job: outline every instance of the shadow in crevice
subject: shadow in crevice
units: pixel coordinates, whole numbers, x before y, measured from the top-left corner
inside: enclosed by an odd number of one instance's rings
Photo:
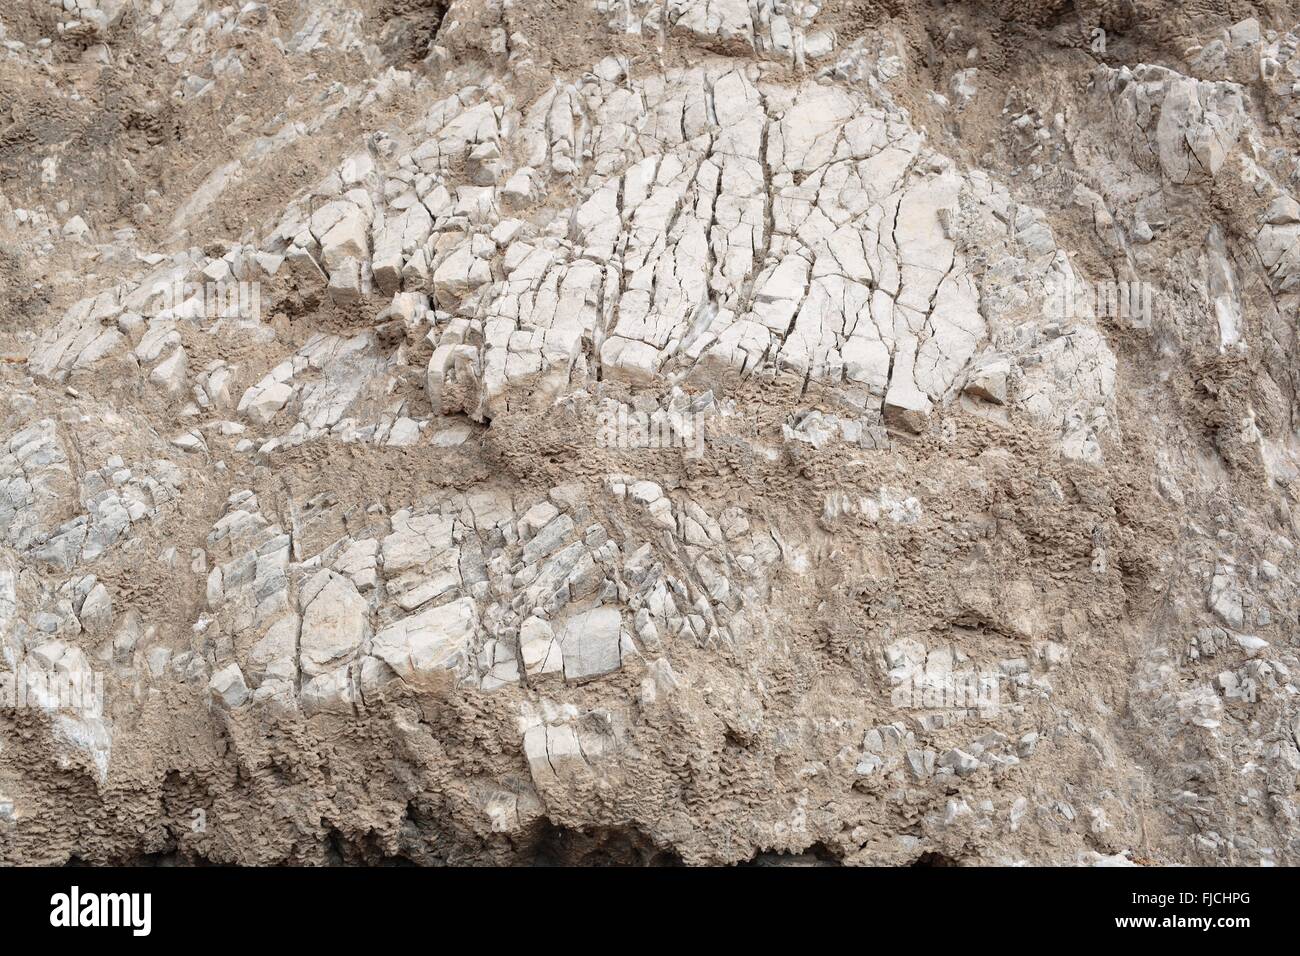
[[[546,820],[543,825],[533,846],[531,864],[537,866],[632,866],[643,867],[678,866],[683,864],[681,857],[671,850],[661,849],[645,834],[634,827],[598,828],[578,830],[556,825]]]

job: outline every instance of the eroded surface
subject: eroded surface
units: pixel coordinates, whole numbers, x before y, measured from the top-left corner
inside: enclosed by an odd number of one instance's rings
[[[1300,275],[1294,23],[1273,7],[1246,21],[1158,4],[858,4],[724,0],[573,4],[248,3],[158,2],[146,18],[122,3],[27,0],[4,12],[1,68],[29,108],[0,135],[4,384],[0,421],[0,675],[34,691],[0,710],[0,858],[8,862],[207,860],[218,862],[636,862],[1295,863],[1297,745],[1294,319]],[[92,709],[44,693],[72,680],[103,690]]]

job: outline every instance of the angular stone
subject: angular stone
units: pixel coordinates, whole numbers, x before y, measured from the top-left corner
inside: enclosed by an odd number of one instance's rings
[[[400,620],[380,631],[372,640],[372,653],[384,661],[408,684],[420,690],[445,690],[462,674],[470,652],[470,641],[478,627],[478,615],[474,600],[462,598],[448,604],[430,609]]]
[[[239,404],[238,411],[256,423],[265,425],[279,412],[293,395],[293,387],[286,383],[276,381],[264,388],[253,390],[246,394]]]
[[[563,651],[549,624],[540,618],[530,617],[520,627],[520,650],[527,676],[536,676],[563,670]]]
[[[236,709],[251,700],[251,694],[246,684],[242,673],[238,665],[232,663],[214,673],[209,682],[209,690],[214,700],[225,709]]]
[[[300,643],[301,668],[305,676],[312,677],[330,671],[356,654],[366,637],[369,629],[369,608],[367,602],[357,591],[350,579],[330,571],[320,571],[304,589],[315,593],[303,610]]]
[[[899,385],[891,385],[883,404],[883,416],[886,423],[892,427],[914,434],[919,434],[924,431],[931,407],[929,399],[917,389]]]
[[[621,667],[620,635],[622,621],[619,609],[611,607],[600,607],[573,616],[564,622],[558,638],[562,649],[565,679],[571,681],[587,680],[613,672]]]

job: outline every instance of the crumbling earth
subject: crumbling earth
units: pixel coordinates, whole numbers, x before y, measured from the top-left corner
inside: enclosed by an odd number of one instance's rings
[[[452,0],[16,0],[0,13],[0,863],[1289,864],[1300,862],[1299,519],[1300,10],[1291,2],[1116,0]]]

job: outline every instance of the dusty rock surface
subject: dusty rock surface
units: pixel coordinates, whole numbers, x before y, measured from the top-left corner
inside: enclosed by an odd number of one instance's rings
[[[655,0],[13,0],[0,17],[0,863],[1293,864],[1300,862],[1300,552],[1300,358],[1300,5],[1239,0]]]

